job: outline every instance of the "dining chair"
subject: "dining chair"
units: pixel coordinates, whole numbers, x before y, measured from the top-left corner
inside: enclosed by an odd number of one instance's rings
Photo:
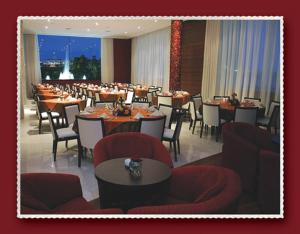
[[[78,99],[79,97],[79,92],[75,91],[75,95],[74,98]]]
[[[158,91],[158,88],[156,87],[149,87],[148,89],[148,93],[149,91],[150,93]]]
[[[87,107],[92,107],[93,105],[93,99],[89,97],[87,97],[86,106]]]
[[[146,101],[145,102],[139,101],[140,102],[133,101],[135,102],[131,102],[133,103],[131,104],[133,108],[148,108],[150,105],[150,103]]]
[[[83,92],[83,88],[81,87],[79,87],[79,93],[81,97],[84,93]]]
[[[67,148],[67,141],[70,140],[75,140],[76,138],[78,145],[78,151],[80,148],[79,149],[80,143],[80,141],[77,133],[73,131],[71,127],[59,128],[58,130],[54,123],[52,114],[49,110],[47,113],[51,131],[53,138],[53,147],[52,151],[54,159],[54,161],[56,161],[57,147],[58,142],[63,141],[65,141],[66,142],[66,146]],[[81,165],[81,155],[79,152],[78,157],[78,167],[82,166]]]
[[[88,90],[88,97],[93,98],[93,92],[90,90]]]
[[[125,104],[131,104],[133,100],[134,96],[134,91],[132,91],[128,89],[127,96],[125,102]]]
[[[100,101],[100,93],[99,92],[95,92],[95,101]]]
[[[78,131],[80,142],[79,151],[80,149],[80,153],[82,156],[82,148],[89,149],[93,157],[93,151],[94,147],[98,141],[102,139],[105,135],[104,122],[103,118],[90,118],[82,116],[77,115],[76,118],[78,125]]]
[[[82,100],[87,100],[87,99],[86,95],[82,94],[81,97]]]
[[[39,134],[41,134],[42,122],[42,121],[47,120],[48,120],[47,112],[43,110],[43,108],[38,96],[37,95],[37,99],[35,100],[37,108],[37,113],[39,121],[38,130],[39,128]],[[57,124],[59,123],[60,114],[57,112],[52,112],[52,115],[54,119],[55,119]]]
[[[273,101],[272,101],[269,109],[268,114],[267,116],[263,117],[257,119],[257,125],[259,126],[266,127],[269,132],[271,133],[272,129],[273,126],[274,128],[275,134],[277,134],[277,131],[280,127],[280,107],[279,102]],[[270,113],[271,111],[271,114],[269,114]]]
[[[96,101],[95,103],[95,107],[98,108],[105,108],[107,105],[109,108],[113,108],[114,106],[114,102],[112,101]]]
[[[192,133],[194,134],[196,123],[198,121],[202,122],[202,118],[203,118],[202,114],[196,109],[195,100],[192,99],[189,103],[190,103],[190,115],[191,117],[189,129],[193,126],[193,128]]]
[[[180,115],[180,116],[177,120],[176,126],[174,130],[170,128],[165,128],[164,131],[162,140],[164,141],[168,141],[170,144],[170,150],[172,147],[172,142],[173,144],[175,157],[175,161],[177,161],[177,148],[180,155],[180,143],[179,139],[182,126],[182,122],[183,122],[184,115]],[[177,142],[177,146],[176,148],[176,144]]]
[[[155,137],[161,140],[162,140],[164,130],[165,126],[166,116],[160,116],[162,117],[150,118],[140,118],[139,121],[139,132],[142,133]]]
[[[225,99],[225,101],[229,101],[230,100],[230,96],[214,96],[214,100],[221,100]]]
[[[253,125],[255,125],[257,120],[258,107],[236,107],[234,113],[234,122],[240,122],[247,123]]]
[[[202,106],[203,102],[202,100],[202,96],[201,95],[199,96],[194,96],[193,95],[192,100],[194,100],[195,105],[195,109],[201,113]]]
[[[172,106],[172,96],[169,96],[157,95],[158,100],[157,103],[158,103],[157,105],[159,106],[161,104]]]
[[[172,106],[163,104],[160,104],[159,107],[159,111],[163,113],[165,116],[166,114],[165,128],[171,129],[169,128],[171,128],[172,120],[172,116],[173,110]]]
[[[218,141],[218,139],[221,129],[222,123],[223,125],[226,121],[220,118],[220,105],[211,104],[203,103],[203,115],[201,129],[200,136],[202,139],[203,128],[204,126],[208,126],[215,127],[216,129],[216,141]]]
[[[87,96],[88,96],[87,89],[88,88],[83,88],[83,94]]]
[[[64,106],[64,116],[66,120],[66,124],[68,127],[72,127],[74,122],[75,122],[76,118],[77,117],[75,116],[80,114],[80,108],[79,104],[67,104],[65,105]]]

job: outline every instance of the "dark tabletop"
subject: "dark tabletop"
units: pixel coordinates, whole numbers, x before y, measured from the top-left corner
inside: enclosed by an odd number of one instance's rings
[[[115,159],[111,159],[101,163],[96,167],[95,172],[96,177],[101,180],[112,184],[126,186],[144,186],[157,184],[162,182],[168,179],[171,175],[171,169],[165,164],[159,161],[145,158],[142,158],[142,174],[141,178],[137,179],[132,178],[129,173],[129,170],[125,168],[124,161],[127,158],[119,158]]]

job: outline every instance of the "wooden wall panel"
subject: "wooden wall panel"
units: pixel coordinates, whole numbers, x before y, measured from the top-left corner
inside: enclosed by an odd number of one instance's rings
[[[182,90],[185,90],[189,92],[193,95],[201,92],[202,79],[204,50],[205,36],[206,21],[202,20],[196,20],[194,21],[184,21],[182,31],[182,42],[181,49],[182,47],[181,60],[181,70],[180,74],[181,80],[181,86]]]
[[[130,83],[131,79],[131,39],[115,39],[113,40],[114,50],[114,82],[126,83]]]

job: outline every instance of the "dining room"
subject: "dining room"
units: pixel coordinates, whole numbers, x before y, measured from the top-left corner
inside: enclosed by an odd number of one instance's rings
[[[283,140],[283,33],[281,17],[115,17],[20,17],[18,23],[18,140],[19,148],[18,157],[19,205],[18,216],[24,217],[37,214],[41,216],[62,215],[128,216],[145,215],[210,215],[227,214],[243,216],[252,215],[281,216],[283,211],[282,190]]]

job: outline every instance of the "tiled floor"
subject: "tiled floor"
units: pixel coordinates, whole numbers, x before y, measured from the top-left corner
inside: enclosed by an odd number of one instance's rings
[[[25,118],[21,120],[20,139],[20,169],[21,173],[30,172],[56,172],[74,174],[80,177],[83,190],[83,196],[88,200],[92,200],[98,197],[98,188],[96,180],[94,176],[94,169],[91,159],[83,159],[81,168],[77,168],[77,141],[69,141],[69,148],[66,150],[64,142],[58,143],[57,158],[56,162],[53,161],[52,150],[52,137],[49,126],[48,121],[43,121],[42,134],[38,134],[38,120],[35,111],[35,107],[30,100],[25,109]],[[199,137],[200,126],[198,122],[194,134],[188,129],[189,125],[189,122],[184,122],[182,128],[180,139],[181,153],[178,157],[178,162],[174,162],[174,166],[177,167],[203,158],[221,152],[222,144],[221,142],[216,142],[214,137],[204,134],[202,138]],[[169,149],[169,143],[165,142],[164,145]],[[173,152],[171,152],[172,158],[174,158]]]

